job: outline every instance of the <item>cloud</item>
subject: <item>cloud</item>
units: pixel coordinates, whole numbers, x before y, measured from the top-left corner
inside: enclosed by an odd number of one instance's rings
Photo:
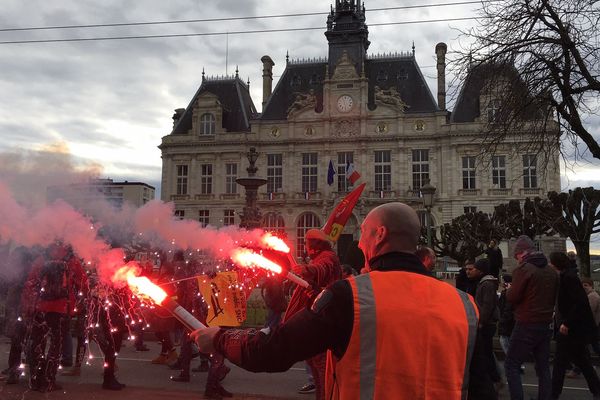
[[[91,163],[87,160],[78,165],[74,163],[67,146],[64,142],[50,144],[36,150],[15,149],[11,151],[0,153],[0,180],[5,182],[9,186],[14,197],[19,203],[36,208],[44,206],[46,202],[46,186],[63,185],[86,182],[90,179],[100,176],[102,168],[99,164]]]

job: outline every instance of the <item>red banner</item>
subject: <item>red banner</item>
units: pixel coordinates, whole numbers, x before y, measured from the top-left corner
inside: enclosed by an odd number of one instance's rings
[[[322,229],[324,233],[328,236],[331,241],[336,242],[341,234],[366,184],[367,183],[362,183],[346,196],[334,209]]]

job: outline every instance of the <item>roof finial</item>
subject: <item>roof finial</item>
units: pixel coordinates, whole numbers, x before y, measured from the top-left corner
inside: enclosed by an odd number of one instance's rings
[[[249,75],[247,78],[247,84],[248,90],[250,88],[250,84]]]
[[[286,64],[290,63],[289,62],[289,50],[286,50]]]
[[[415,55],[415,46],[414,41],[413,39],[412,46],[412,54],[414,58]]]
[[[236,65],[235,76],[237,79],[239,76],[239,74],[238,65]]]
[[[204,68],[203,66],[202,73],[202,81],[206,80],[205,79],[205,73]]]

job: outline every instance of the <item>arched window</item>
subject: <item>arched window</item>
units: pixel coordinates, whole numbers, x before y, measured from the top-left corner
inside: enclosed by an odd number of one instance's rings
[[[285,233],[285,224],[284,220],[282,216],[274,212],[270,212],[265,215],[263,221],[263,226],[264,230],[268,231],[279,237]]]
[[[209,113],[205,113],[200,116],[200,134],[203,135],[213,135],[215,132],[215,118],[213,114]]]
[[[320,228],[321,223],[317,215],[311,212],[307,212],[300,215],[297,225],[297,236],[296,257],[304,257],[305,253],[304,237],[307,230],[314,228]]]

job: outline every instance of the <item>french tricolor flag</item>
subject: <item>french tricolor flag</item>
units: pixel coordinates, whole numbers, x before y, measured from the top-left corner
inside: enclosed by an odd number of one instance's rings
[[[346,168],[346,178],[352,185],[359,179],[361,175],[354,168],[354,164],[352,163],[347,163]]]
[[[309,200],[310,198],[310,192],[305,192],[304,195],[305,200]]]
[[[382,189],[379,193],[380,198],[384,199],[383,198],[385,197],[385,193]]]
[[[269,192],[268,194],[268,198],[269,200],[273,200],[274,198],[274,194],[273,192]]]

